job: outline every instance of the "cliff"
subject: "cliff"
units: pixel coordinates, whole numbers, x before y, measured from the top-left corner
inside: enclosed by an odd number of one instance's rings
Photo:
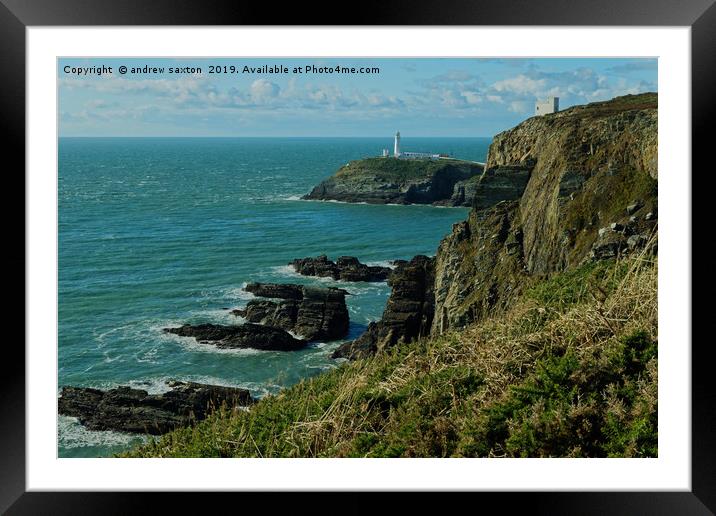
[[[476,163],[457,160],[405,160],[393,158],[367,158],[350,162],[337,171],[334,175],[322,182],[302,198],[312,200],[333,200],[347,202],[364,202],[374,204],[435,204],[457,206],[470,206],[472,201],[470,194],[473,184],[471,180],[477,179],[484,169]]]
[[[432,333],[437,334],[481,318],[490,310],[504,308],[532,280],[597,259],[612,258],[643,246],[655,231],[657,212],[657,94],[649,93],[615,98],[609,101],[574,107],[554,114],[531,118],[494,138],[489,150],[484,178],[508,175],[517,180],[501,203],[499,190],[492,195],[476,196],[468,220],[453,226],[452,232],[441,243],[436,257],[435,278],[435,312]],[[516,194],[524,182],[524,190],[518,198]]]

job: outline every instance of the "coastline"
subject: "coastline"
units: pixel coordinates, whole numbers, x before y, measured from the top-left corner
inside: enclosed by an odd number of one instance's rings
[[[657,216],[655,153],[656,97],[648,94],[620,98],[531,119],[497,136],[484,171],[477,179],[468,219],[454,223],[432,257],[417,255],[400,261],[386,279],[390,292],[380,320],[369,321],[364,332],[332,353],[351,362],[268,396],[243,415],[221,409],[207,418],[232,433],[238,425],[301,407],[320,419],[326,396],[359,397],[366,405],[344,404],[344,416],[353,418],[364,409],[381,429],[371,432],[354,425],[341,435],[319,433],[327,448],[297,448],[309,456],[353,456],[354,452],[380,456],[491,455],[503,450],[516,455],[601,456],[654,456],[654,403],[657,337],[655,288]],[[250,300],[247,306],[257,308],[256,325],[290,332],[308,299],[312,316],[326,323],[327,303],[314,296],[336,297],[311,287],[266,283],[277,293],[263,296],[281,301]],[[582,449],[575,441],[548,434],[534,447],[527,432],[509,427],[509,421],[523,417],[526,425],[556,395],[562,405],[547,416],[559,422],[582,395],[596,406],[589,416],[577,415],[572,424],[600,429],[592,448]],[[504,385],[478,361],[472,361],[471,334],[516,346],[528,356],[515,373],[511,361],[496,366],[509,381]],[[404,424],[425,433],[442,421],[430,407],[449,407],[448,412],[464,410],[463,402],[477,398],[489,401],[466,421],[484,430],[479,439],[463,433],[459,417],[441,422],[451,428],[437,440],[429,435],[401,437]],[[578,334],[576,350],[569,340],[549,333],[555,324],[568,333],[573,310],[589,322],[606,307],[617,315],[602,316],[607,322],[596,349],[590,333]],[[203,324],[198,343],[232,347],[247,346],[234,326]],[[611,428],[608,400],[598,397],[604,389],[617,389],[616,402],[629,406],[621,427]],[[170,454],[203,453],[197,439],[207,427],[200,422],[182,432],[190,448],[174,445]],[[632,132],[643,133],[644,145],[616,165],[611,156],[630,140]],[[426,427],[412,416],[391,425],[393,409],[427,411]],[[410,393],[395,397],[404,388],[399,371],[413,360],[420,362],[409,374]],[[253,444],[261,456],[283,456],[294,452],[267,441],[263,452]],[[360,383],[361,370],[374,379],[366,393],[334,382]],[[566,149],[551,143],[559,138],[585,142],[588,135],[597,142]],[[574,373],[595,380],[578,383],[577,400],[567,388]],[[165,440],[142,447],[137,453],[164,453]],[[437,383],[444,371],[454,400],[442,400],[446,394]],[[528,351],[545,331],[550,337],[536,355]],[[429,385],[438,398],[425,406],[420,395]],[[604,359],[615,368],[604,375],[591,370]],[[442,366],[423,375],[426,356]],[[251,454],[241,443],[220,453]],[[299,349],[295,336],[310,341],[310,335],[292,334],[290,350]],[[638,292],[642,303],[637,307],[624,291]],[[620,195],[603,197],[605,184]],[[509,386],[533,394],[512,396]],[[528,328],[515,323],[527,313]],[[502,419],[490,421],[494,410],[501,411]],[[584,281],[589,291],[572,292]],[[500,326],[500,316],[515,326]],[[283,422],[290,428],[296,421],[290,417]],[[543,387],[558,376],[557,386]],[[594,302],[594,287],[603,298]],[[386,383],[396,384],[386,392],[381,391]],[[255,331],[246,321],[241,330]],[[362,432],[374,435],[365,442]],[[439,439],[451,443],[440,448]],[[462,351],[452,355],[453,345]],[[285,404],[292,397],[297,405]]]

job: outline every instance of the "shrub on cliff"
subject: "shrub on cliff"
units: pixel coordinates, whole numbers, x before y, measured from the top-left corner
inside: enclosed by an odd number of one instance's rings
[[[400,344],[368,359],[348,363],[260,401],[247,412],[220,412],[191,428],[180,429],[127,454],[131,456],[188,457],[315,457],[338,456],[369,457],[446,457],[450,456],[527,457],[649,457],[657,454],[657,261],[648,251],[621,261],[589,264],[532,286],[509,310],[460,331],[407,344]]]

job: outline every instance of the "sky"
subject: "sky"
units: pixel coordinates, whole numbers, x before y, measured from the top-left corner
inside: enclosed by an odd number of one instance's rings
[[[398,130],[406,136],[433,136],[490,137],[534,115],[534,101],[551,96],[559,97],[560,109],[628,94],[657,90],[657,60],[628,58],[408,58],[320,59],[242,58],[200,59],[150,58],[70,58],[58,60],[59,136],[233,136],[238,137],[387,136]]]

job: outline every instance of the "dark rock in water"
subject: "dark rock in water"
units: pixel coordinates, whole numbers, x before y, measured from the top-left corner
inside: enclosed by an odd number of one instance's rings
[[[243,289],[259,297],[283,299],[293,299],[300,300],[303,296],[303,287],[300,285],[284,284],[262,283],[249,283]]]
[[[248,323],[241,325],[233,326],[210,324],[203,324],[193,325],[187,324],[177,328],[164,328],[165,332],[187,337],[194,337],[199,343],[215,345],[219,348],[229,349],[234,348],[240,349],[247,348],[262,350],[283,351],[293,351],[305,347],[306,341],[297,339],[281,328]]]
[[[281,328],[288,331],[293,331],[296,321],[298,313],[298,307],[300,302],[296,300],[285,300],[277,303],[277,302],[266,300],[251,300],[245,308],[240,308],[232,311],[233,314],[243,317],[249,322]]]
[[[165,433],[177,428],[187,426],[206,418],[211,411],[222,406],[233,407],[250,405],[253,401],[248,390],[243,389],[187,382],[169,382],[171,390],[162,394],[149,394],[144,390],[130,388],[125,386],[105,391],[91,388],[66,386],[62,390],[58,403],[59,414],[78,418],[81,424],[91,430],[109,430],[157,435]]]
[[[309,341],[324,340],[334,340],[342,338],[348,333],[349,315],[345,300],[346,291],[338,288],[325,288],[295,285],[251,283],[244,289],[259,296],[280,299],[282,301],[251,300],[244,309],[238,309],[233,312],[250,322],[279,328],[296,333]]]
[[[370,323],[366,331],[354,341],[341,345],[331,357],[355,359],[368,356],[380,349],[394,345],[399,341],[409,342],[429,334],[434,314],[434,258],[418,255],[408,262],[401,262],[390,276],[388,283],[392,290],[381,319],[379,322]]]
[[[322,255],[315,258],[308,258],[296,259],[289,263],[298,273],[306,276],[329,277],[338,280],[357,282],[367,281],[368,282],[385,281],[388,277],[391,271],[390,267],[375,266],[371,266],[361,263],[357,258],[348,256],[342,256],[338,258],[336,262],[329,260],[326,255]]]

